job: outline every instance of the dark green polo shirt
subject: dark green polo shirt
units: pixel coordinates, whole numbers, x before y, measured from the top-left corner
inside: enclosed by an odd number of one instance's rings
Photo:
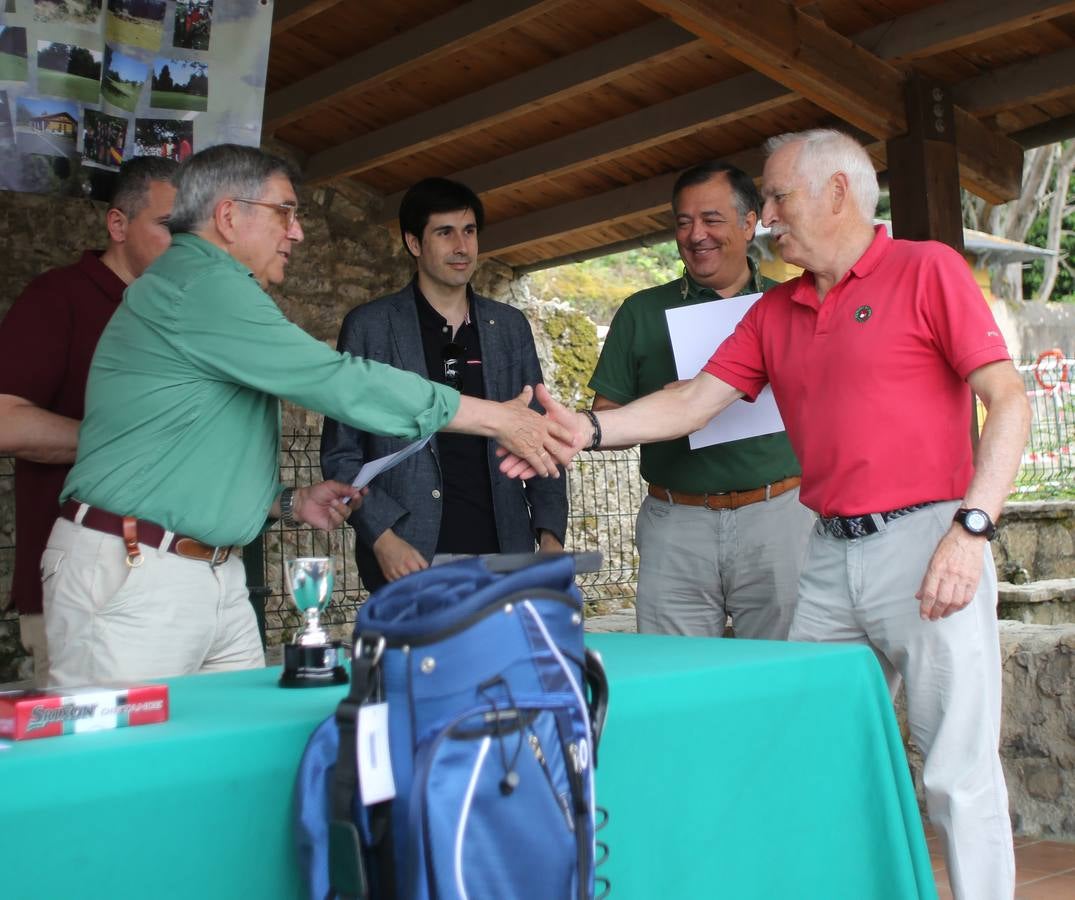
[[[682,278],[628,296],[615,315],[589,386],[597,393],[622,405],[655,391],[678,379],[664,311],[670,309],[720,299],[716,292],[699,285],[685,273]],[[751,489],[802,473],[785,432],[772,434],[691,450],[687,437],[644,445],[641,449],[641,474],[647,482],[675,490],[699,494]],[[753,276],[740,295],[767,290],[777,283],[759,275],[751,262]]]

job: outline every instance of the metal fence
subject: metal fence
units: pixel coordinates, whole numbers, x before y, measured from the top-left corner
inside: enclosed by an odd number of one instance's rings
[[[578,582],[587,601],[596,612],[618,607],[634,595],[637,567],[633,541],[635,515],[641,503],[643,484],[638,473],[638,450],[582,454],[567,476],[570,502],[566,548],[577,551],[600,550],[605,558],[601,570],[581,576]],[[353,622],[356,608],[365,598],[354,560],[353,531],[346,525],[330,533],[312,531],[308,528],[288,529],[277,523],[263,535],[263,546],[252,545],[243,552],[253,596],[264,601],[264,626],[270,644],[299,625],[300,619],[288,600],[283,568],[286,558],[307,555],[332,555],[336,562],[333,596],[326,616],[327,624],[344,630]],[[318,452],[320,434],[312,432],[286,434],[282,440],[281,479],[284,484],[301,486],[321,481]]]
[[[1075,464],[1072,459],[1075,448],[1075,405],[1073,401],[1070,376],[1075,372],[1075,360],[1066,358],[1058,351],[1047,351],[1034,360],[1017,361],[1032,412],[1030,434],[1023,455],[1013,494],[1018,499],[1070,495],[1075,489]]]
[[[570,506],[566,546],[574,551],[600,550],[605,557],[602,570],[579,578],[583,594],[596,612],[618,607],[634,596],[637,568],[633,539],[635,516],[645,489],[638,473],[638,450],[582,454],[568,475]],[[282,564],[285,558],[302,555],[333,555],[336,559],[336,579],[327,622],[344,631],[353,622],[356,608],[366,598],[354,562],[352,530],[346,526],[328,534],[307,529],[286,529],[278,523],[243,553],[254,598],[264,603],[264,625],[270,643],[301,624],[287,597]],[[1013,493],[1019,499],[1069,495],[1075,492],[1075,409],[1070,378],[1075,372],[1075,361],[1052,352],[1032,361],[1017,361],[1032,408],[1032,426]],[[284,484],[304,485],[320,481],[318,432],[284,435],[280,474]],[[8,596],[15,544],[13,517],[13,466],[11,458],[0,457],[0,597]],[[13,612],[0,615],[0,624],[13,622]]]

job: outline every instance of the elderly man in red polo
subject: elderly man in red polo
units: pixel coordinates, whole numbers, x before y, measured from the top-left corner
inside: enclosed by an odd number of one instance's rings
[[[879,190],[873,167],[862,146],[839,132],[818,130],[772,138],[763,180],[763,215],[785,260],[804,268],[804,274],[765,293],[695,379],[610,411],[569,413],[539,389],[538,400],[574,432],[577,448],[663,440],[694,431],[742,396],[752,401],[766,383],[771,384],[790,439],[803,468],[801,501],[820,514],[807,549],[790,640],[860,642],[873,648],[894,692],[905,682],[912,737],[925,754],[924,781],[929,815],[943,841],[952,891],[958,900],[1010,900],[1014,890],[1014,863],[1006,790],[999,756],[1001,667],[996,619],[996,581],[989,541],[1018,466],[1029,423],[1027,399],[996,324],[961,255],[940,243],[896,241],[872,221]],[[989,411],[976,453],[970,448],[968,385]],[[512,474],[525,472],[525,465],[509,457],[502,465]]]

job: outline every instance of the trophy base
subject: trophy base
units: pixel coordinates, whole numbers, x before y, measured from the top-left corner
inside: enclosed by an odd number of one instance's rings
[[[279,681],[280,687],[315,687],[345,684],[350,680],[344,667],[338,664],[340,644],[339,640],[322,645],[308,646],[292,644],[284,644],[284,667]]]

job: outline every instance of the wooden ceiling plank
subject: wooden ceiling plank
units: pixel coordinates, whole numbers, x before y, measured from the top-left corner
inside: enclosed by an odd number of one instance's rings
[[[999,68],[955,85],[953,91],[954,100],[966,110],[977,115],[993,113],[1016,106],[1035,103],[1057,96],[1075,93],[1075,47],[1055,53]]]
[[[481,253],[485,255],[517,250],[528,245],[586,230],[599,223],[606,226],[647,215],[652,215],[667,209],[678,172],[671,172],[606,192],[489,225],[483,229],[480,240]],[[725,158],[755,178],[761,173],[765,159],[760,149],[751,149]]]
[[[886,141],[907,132],[902,74],[887,63],[781,0],[640,0],[645,5],[665,15],[754,68],[769,75],[846,122]],[[1020,146],[978,121],[964,110],[957,108],[956,118],[962,181],[966,188],[995,204],[1016,198],[1021,190],[1022,154]],[[765,30],[755,27],[758,20],[766,22]]]
[[[901,74],[871,53],[782,0],[640,0],[646,6],[676,22],[718,48],[878,138],[889,139],[907,131]]]
[[[1066,116],[1050,119],[1008,135],[1025,149],[1030,149],[1048,144],[1075,137],[1075,113]]]
[[[540,107],[582,93],[614,76],[651,64],[662,55],[679,51],[697,41],[694,35],[662,19],[653,22],[462,97],[311,156],[303,176],[312,184],[367,170],[407,155],[422,151]]]
[[[740,118],[797,100],[796,95],[759,73],[748,73],[680,96],[500,158],[453,173],[450,177],[463,182],[480,194],[564,174],[579,168],[603,162],[690,134],[700,129],[717,126],[732,118]],[[398,208],[404,190],[385,197],[383,218],[390,219]]]
[[[275,37],[295,27],[305,21],[327,10],[341,2],[341,0],[275,0],[273,11],[273,18],[271,36]]]
[[[562,4],[566,0],[473,0],[466,4],[420,24],[411,29],[268,95],[264,107],[264,130],[269,133],[309,114],[324,104],[338,100],[344,96],[396,78],[418,67],[457,52],[467,46],[490,38]]]
[[[949,0],[902,16],[891,22],[882,23],[857,35],[855,41],[882,58],[903,61],[929,56],[963,47],[1053,18],[1075,12],[1075,2],[1050,0]]]

